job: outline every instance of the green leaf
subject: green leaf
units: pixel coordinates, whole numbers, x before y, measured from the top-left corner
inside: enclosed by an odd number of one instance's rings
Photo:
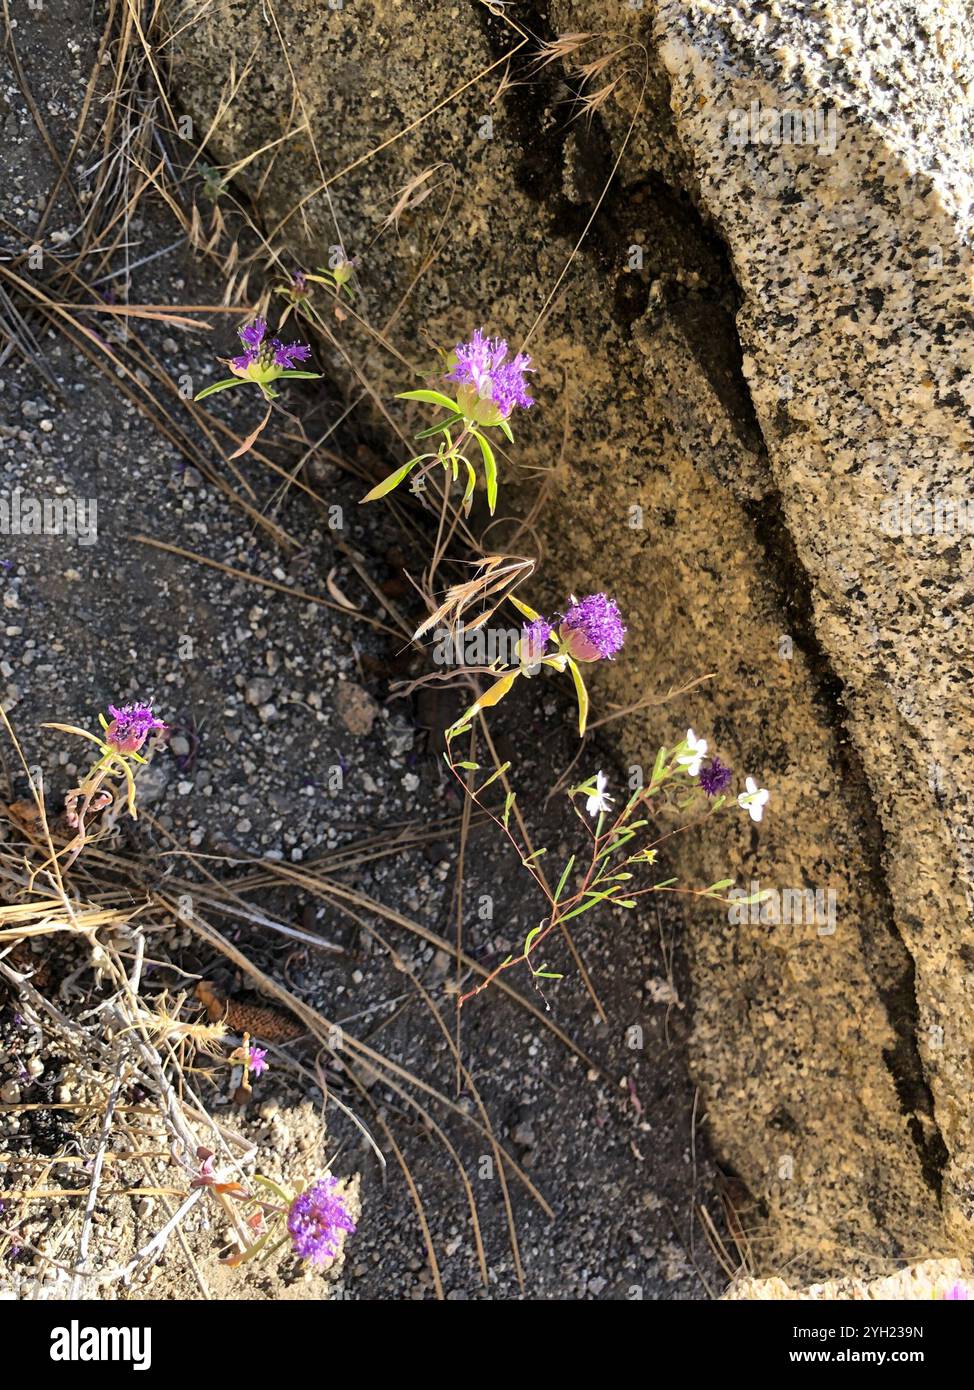
[[[323,374],[321,373],[296,369],[289,369],[282,372],[280,379],[319,379]]]
[[[613,885],[610,889],[600,892],[588,891],[585,895],[585,900],[561,917],[560,922],[567,922],[572,918],[589,910],[605,899],[611,899],[613,893],[617,891],[619,885]]]
[[[567,663],[572,676],[578,701],[579,721],[579,735],[583,736],[586,728],[589,705],[589,697],[580,671],[575,661],[569,657]]]
[[[730,878],[718,881],[708,887],[705,891],[707,895],[721,892],[726,889],[733,886],[735,879]]]
[[[661,747],[658,752],[652,773],[650,787],[654,788],[660,780],[666,757],[666,747]]]
[[[426,389],[417,389],[396,394],[398,399],[416,400],[440,406],[455,414],[457,413],[457,402],[440,392]]]
[[[540,617],[539,613],[514,595],[510,594],[508,597],[510,602],[525,616],[532,622]]]
[[[402,483],[419,459],[413,459],[392,473],[375,487],[361,499],[361,504],[377,500],[391,492]]]
[[[455,765],[461,769],[475,771],[479,770],[480,765],[471,761],[461,761]]]
[[[511,811],[516,799],[516,793],[512,792],[508,792],[506,796],[504,810],[502,816],[503,825],[507,828]]]
[[[464,459],[467,468],[468,476],[468,482],[461,502],[461,506],[467,514],[469,509],[470,502],[476,487],[476,473],[472,466]]]
[[[450,429],[457,423],[463,419],[462,415],[456,414],[451,418],[443,421],[427,428],[417,433],[414,438],[418,440],[427,438],[439,433]]]
[[[678,878],[674,877],[672,878],[653,885],[653,890],[656,890],[668,887],[678,882]]]
[[[474,436],[477,440],[483,456],[484,462],[487,497],[490,514],[493,515],[496,507],[497,497],[497,469],[495,456],[492,448],[486,438],[480,433],[474,430]]]
[[[520,672],[514,671],[504,676],[493,684],[469,709],[464,717],[469,718],[474,713],[485,708],[495,705],[508,693]]]
[[[529,866],[535,861],[547,853],[547,848],[542,848],[535,851],[529,856],[522,858],[522,863],[525,867]]]
[[[559,980],[564,978],[563,974],[551,972],[543,969],[532,970],[533,977],[555,980]]]
[[[522,950],[522,954],[526,956],[529,954],[533,943],[543,929],[542,925],[532,929],[526,936]]]
[[[228,379],[223,379],[204,388],[194,396],[194,400],[199,401],[211,395],[229,388],[243,385],[247,383],[243,379],[236,377],[232,377]]]
[[[556,888],[553,901],[557,903],[564,888],[575,862],[576,855],[572,855],[567,863]]]
[[[499,427],[509,442],[513,444],[514,442],[514,438],[507,420],[503,420],[499,423]]]
[[[616,832],[610,842],[599,853],[596,857],[596,862],[622,848],[628,841],[634,837],[636,832],[635,828],[623,828]]]
[[[510,761],[506,761],[493,772],[484,782],[478,790],[478,795],[484,791],[489,785],[508,771],[511,765]]]

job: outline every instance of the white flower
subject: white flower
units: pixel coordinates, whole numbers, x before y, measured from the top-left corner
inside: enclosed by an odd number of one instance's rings
[[[607,786],[607,780],[601,769],[597,774],[595,780],[595,791],[586,798],[586,811],[591,816],[596,816],[601,813],[609,811],[612,799],[604,794]]]
[[[738,795],[738,803],[742,808],[747,810],[752,821],[759,823],[762,819],[764,806],[768,803],[770,794],[767,789],[759,788],[754,778],[748,776],[745,781],[746,791]]]
[[[677,757],[676,762],[685,767],[689,776],[694,777],[699,775],[702,762],[707,753],[709,743],[704,739],[697,739],[692,728],[687,730],[686,741],[689,752]]]

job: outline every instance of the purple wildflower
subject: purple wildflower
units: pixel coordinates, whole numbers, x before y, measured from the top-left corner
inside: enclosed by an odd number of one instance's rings
[[[732,779],[732,771],[715,756],[706,767],[702,768],[699,774],[699,784],[708,797],[714,797],[721,793],[728,786]]]
[[[516,406],[526,410],[535,403],[527,393],[526,373],[533,371],[530,355],[520,353],[506,361],[509,349],[506,340],[485,338],[478,328],[469,343],[457,344],[455,351],[455,364],[445,379],[474,389],[475,397],[493,403],[501,419],[506,419]]]
[[[293,369],[294,363],[307,360],[311,353],[310,347],[300,343],[283,344],[278,338],[266,339],[267,324],[265,319],[259,317],[250,324],[238,330],[238,335],[245,349],[244,353],[230,359],[230,366],[235,375],[263,383],[275,379],[282,371]]]
[[[277,365],[285,369],[294,369],[294,363],[307,360],[311,354],[310,346],[301,343],[283,344],[277,339],[273,339],[270,344],[274,351],[274,360]]]
[[[546,647],[553,634],[553,628],[544,617],[538,617],[531,622],[523,625],[520,646],[520,659],[526,665],[531,665],[541,660],[545,653]]]
[[[255,1076],[260,1076],[267,1068],[267,1051],[251,1044],[248,1054],[248,1066]]]
[[[154,716],[150,704],[136,703],[128,706],[119,707],[109,704],[107,710],[112,719],[106,730],[106,743],[118,752],[133,753],[140,749],[151,731],[166,728],[165,723]]]
[[[965,1285],[959,1282],[955,1282],[953,1286],[946,1292],[942,1296],[942,1300],[951,1301],[969,1301],[971,1296]]]
[[[574,600],[562,619],[559,630],[559,634],[569,655],[580,661],[593,661],[612,658],[623,646],[627,630],[623,624],[617,605],[603,593],[596,593],[579,600]]]
[[[336,1191],[337,1181],[330,1176],[319,1180],[293,1200],[287,1218],[287,1226],[295,1252],[302,1258],[319,1265],[338,1254],[340,1232],[354,1233],[356,1226],[348,1211],[343,1196]]]

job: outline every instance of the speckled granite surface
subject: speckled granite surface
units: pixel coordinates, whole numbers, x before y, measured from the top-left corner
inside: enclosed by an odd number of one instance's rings
[[[969,1264],[955,1260],[930,1260],[899,1270],[894,1274],[871,1280],[851,1278],[832,1280],[800,1286],[792,1285],[779,1277],[764,1279],[740,1279],[733,1284],[723,1297],[730,1301],[920,1301],[942,1300],[959,1287],[970,1291],[972,1270]]]
[[[968,7],[958,3],[824,5],[737,3],[664,3],[655,20],[660,55],[672,83],[671,108],[700,185],[700,196],[727,241],[743,301],[738,317],[746,375],[790,534],[811,581],[815,627],[843,684],[849,727],[880,813],[895,926],[916,963],[917,1042],[949,1158],[943,1172],[947,1229],[968,1249],[974,1241],[974,1129],[971,1118],[974,1048],[974,795],[974,537],[972,419],[974,405],[971,229],[974,39]],[[824,147],[779,140],[770,110],[816,111]],[[733,140],[730,116],[759,103],[764,139]]]

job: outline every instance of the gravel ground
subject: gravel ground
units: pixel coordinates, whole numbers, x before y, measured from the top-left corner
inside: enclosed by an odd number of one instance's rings
[[[173,842],[200,855],[217,876],[242,855],[304,865],[333,849],[416,825],[430,831],[421,847],[361,863],[342,880],[450,940],[454,934],[459,799],[441,758],[440,729],[456,712],[456,696],[390,699],[390,682],[419,671],[402,642],[362,618],[391,620],[359,577],[363,570],[418,622],[402,566],[418,573],[422,555],[385,509],[358,510],[361,482],[324,462],[310,476],[328,505],[342,508],[343,529],[293,488],[273,515],[301,547],[291,555],[277,547],[67,340],[33,319],[42,363],[10,354],[0,379],[0,496],[95,499],[98,537],[0,535],[0,694],[32,763],[40,767],[53,806],[83,766],[83,745],[36,726],[47,719],[91,726],[107,701],[150,696],[174,734],[141,779],[141,802],[158,825],[120,826],[121,843],[150,861]],[[585,1063],[530,1015],[495,991],[462,1011],[464,1057],[498,1132],[555,1213],[551,1218],[519,1187],[512,1188],[528,1297],[702,1299],[724,1285],[693,1206],[715,1207],[715,1178],[685,1061],[691,1011],[681,953],[680,915],[604,913],[584,917],[575,936],[609,1021],[602,1024],[573,964],[538,1004],[589,1058]],[[263,910],[342,948],[314,955],[257,928],[239,927],[235,943],[303,998],[454,1098],[452,1056],[408,976],[421,980],[453,1026],[450,957],[402,930],[371,918],[400,954],[406,973],[362,929],[298,891],[268,893]],[[480,1288],[464,1192],[441,1144],[376,1081],[371,1096],[403,1149],[427,1209],[448,1298],[519,1297],[500,1188],[482,1139],[456,1116],[433,1107],[470,1173],[484,1226],[490,1288]],[[330,1106],[328,1155],[336,1174],[361,1175],[362,1217],[332,1297],[425,1298],[433,1294],[414,1206],[392,1153],[384,1173],[354,1127]],[[537,838],[562,863],[575,843],[563,798],[544,799],[575,751],[572,706],[557,686],[536,681],[492,722],[501,756],[512,758],[519,792]],[[55,144],[68,149],[94,52],[86,7],[66,3],[48,6],[14,31],[20,61]],[[472,828],[463,865],[465,947],[485,964],[507,953],[538,920],[515,859],[490,829]],[[15,79],[5,78],[4,255],[28,245],[54,171]],[[110,285],[128,303],[217,303],[223,286],[180,245]],[[139,325],[139,333],[175,378],[212,379],[215,353],[230,350],[233,319],[209,315],[213,333]],[[280,1067],[259,1084],[257,1121],[304,1127],[316,1093]],[[139,533],[308,594],[328,596],[328,579],[361,613],[337,611],[136,542]],[[340,382],[292,385],[286,401],[315,433],[339,417]],[[139,205],[137,260],[173,245],[179,235],[161,202],[146,196]],[[233,992],[240,983],[179,932],[166,943],[172,962]],[[243,434],[261,417],[256,398],[232,393],[206,403]],[[375,442],[351,420],[332,441],[341,456],[380,468]],[[0,1081],[23,1073],[10,1006],[4,1010]],[[263,510],[277,480],[248,457],[238,467]],[[65,199],[49,222],[47,246],[68,245],[78,214]],[[150,1296],[193,1296],[172,1258]],[[619,786],[609,746],[590,750]],[[88,320],[109,342],[125,323]],[[19,1152],[42,1139],[18,1120]],[[20,1099],[43,1099],[41,1080],[26,1079]],[[46,1085],[57,1082],[58,1058],[45,1058]],[[461,1089],[458,1109],[473,1112],[473,1097]],[[23,1256],[7,1256],[11,1276],[23,1270]],[[362,554],[358,573],[339,542]],[[12,792],[23,792],[5,750]],[[183,978],[160,967],[160,984]],[[272,1285],[256,1296],[288,1296]],[[212,447],[210,466],[228,470]]]

